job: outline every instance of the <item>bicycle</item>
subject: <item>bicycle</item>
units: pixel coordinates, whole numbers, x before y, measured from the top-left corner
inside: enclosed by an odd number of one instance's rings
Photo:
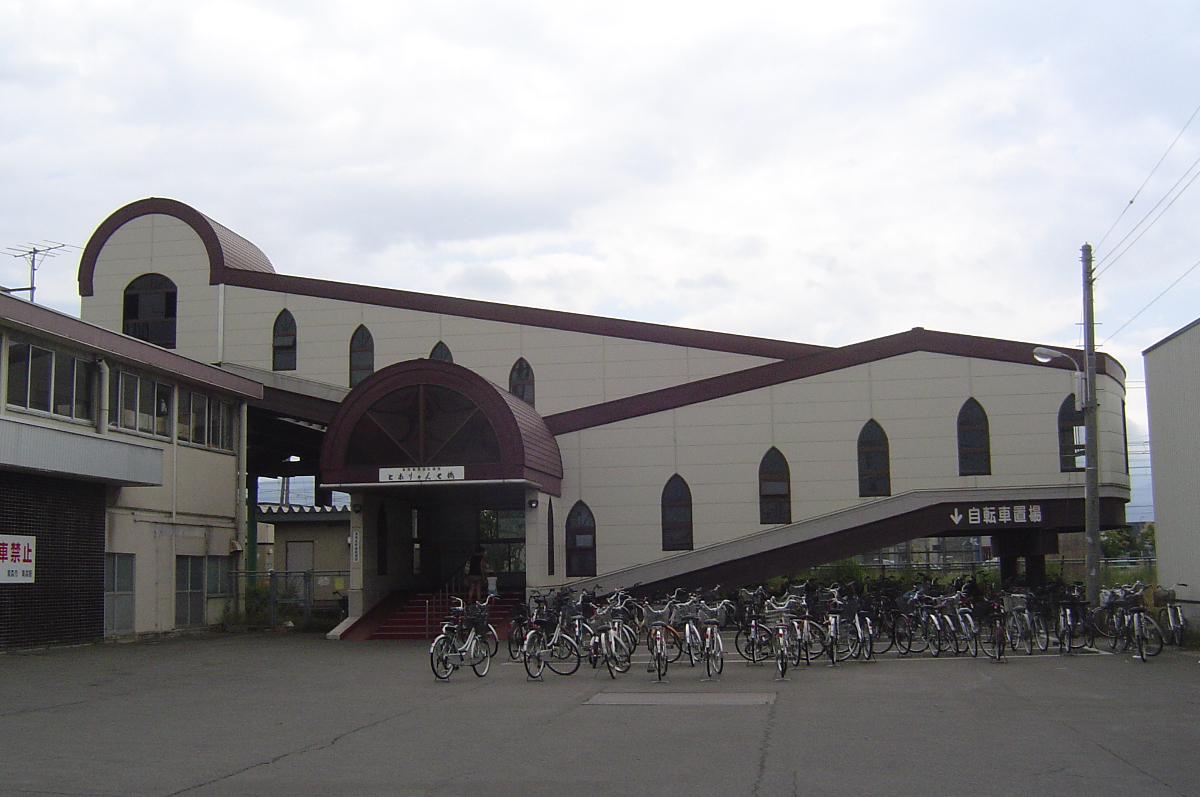
[[[1175,587],[1185,587],[1189,585],[1181,582],[1168,589],[1159,588],[1155,593],[1155,605],[1163,604],[1158,613],[1158,623],[1166,638],[1166,643],[1180,647],[1184,646],[1187,622],[1180,603],[1177,599]]]
[[[1164,641],[1162,630],[1143,604],[1143,594],[1146,586],[1137,581],[1131,588],[1118,590],[1118,596],[1113,603],[1114,636],[1110,641],[1110,648],[1124,650],[1133,647],[1140,660],[1144,662],[1149,658],[1158,655],[1162,649]]]
[[[579,646],[571,636],[565,633],[558,613],[542,610],[532,620],[533,626],[526,636],[522,646],[522,658],[528,677],[535,679],[540,679],[545,668],[549,668],[554,674],[565,676],[573,674],[578,670],[581,660]]]
[[[490,668],[491,652],[484,636],[487,624],[485,615],[477,609],[472,613],[468,611],[462,599],[454,597],[458,605],[452,608],[454,615],[443,624],[442,632],[433,641],[430,648],[431,667],[437,680],[446,680],[456,670],[468,664],[478,678],[486,676]]]

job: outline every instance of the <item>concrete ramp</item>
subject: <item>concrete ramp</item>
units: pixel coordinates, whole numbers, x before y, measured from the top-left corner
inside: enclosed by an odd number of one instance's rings
[[[1036,541],[1063,532],[1083,530],[1083,489],[1082,485],[1017,488],[915,491],[867,502],[847,509],[620,570],[571,585],[585,590],[598,585],[604,592],[622,588],[642,594],[684,587],[743,586],[926,536],[988,536]],[[1124,505],[1129,496],[1127,488],[1104,485],[1101,489],[1101,526],[1112,527],[1124,524]]]

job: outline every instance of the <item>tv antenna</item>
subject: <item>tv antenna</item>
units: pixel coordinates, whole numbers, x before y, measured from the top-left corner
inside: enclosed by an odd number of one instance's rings
[[[34,302],[36,282],[35,276],[40,262],[50,257],[55,257],[64,249],[77,249],[78,247],[64,243],[46,240],[41,244],[28,244],[23,247],[6,247],[4,251],[11,256],[24,259],[29,263],[30,271],[29,286],[20,288],[4,289],[9,293],[28,292],[30,302]]]

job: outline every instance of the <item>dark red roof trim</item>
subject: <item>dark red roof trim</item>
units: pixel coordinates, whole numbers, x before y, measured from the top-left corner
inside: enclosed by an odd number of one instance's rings
[[[220,280],[226,284],[268,291],[309,296],[538,327],[777,359],[801,357],[828,350],[828,347],[634,321],[428,294],[286,275],[227,270],[221,273]]]
[[[664,389],[548,416],[546,422],[552,432],[558,435],[699,403],[914,352],[921,351],[1071,370],[1073,366],[1062,358],[1044,364],[1037,362],[1032,355],[1034,344],[917,329],[814,354],[805,358],[767,364],[736,372],[687,383]],[[1114,377],[1123,381],[1125,374],[1118,362],[1106,355],[1098,358],[1098,373],[1114,372]],[[1083,352],[1064,350],[1082,363]]]
[[[90,238],[82,255],[78,275],[80,296],[92,296],[94,271],[97,257],[109,238],[123,225],[140,216],[156,214],[172,216],[179,219],[194,229],[204,243],[210,262],[210,284],[219,284],[218,275],[231,270],[273,273],[274,269],[266,255],[251,242],[185,204],[172,199],[160,198],[147,198],[129,204],[119,209],[104,220]]]
[[[253,399],[261,398],[264,390],[259,383],[233,374],[216,367],[207,365],[143,341],[91,324],[69,315],[0,293],[0,318],[27,329],[31,335],[43,334],[142,366],[172,374],[200,385],[210,386]]]
[[[467,479],[473,481],[513,479],[523,479],[539,483],[544,491],[553,495],[561,495],[562,463],[557,444],[543,420],[529,405],[462,366],[433,360],[409,360],[381,369],[354,388],[341,403],[326,432],[320,456],[322,484],[374,483],[378,481],[378,468],[346,466],[346,458],[353,431],[359,420],[372,405],[397,389],[418,384],[439,385],[459,392],[477,405],[495,429],[500,448],[501,462],[496,464],[467,464],[466,470]]]

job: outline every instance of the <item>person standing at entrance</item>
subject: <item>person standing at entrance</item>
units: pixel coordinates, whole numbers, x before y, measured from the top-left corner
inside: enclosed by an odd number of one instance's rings
[[[480,545],[476,547],[475,551],[470,557],[467,563],[467,572],[468,588],[467,597],[468,601],[483,601],[485,589],[487,582],[487,578],[490,573],[486,563],[484,547]]]

